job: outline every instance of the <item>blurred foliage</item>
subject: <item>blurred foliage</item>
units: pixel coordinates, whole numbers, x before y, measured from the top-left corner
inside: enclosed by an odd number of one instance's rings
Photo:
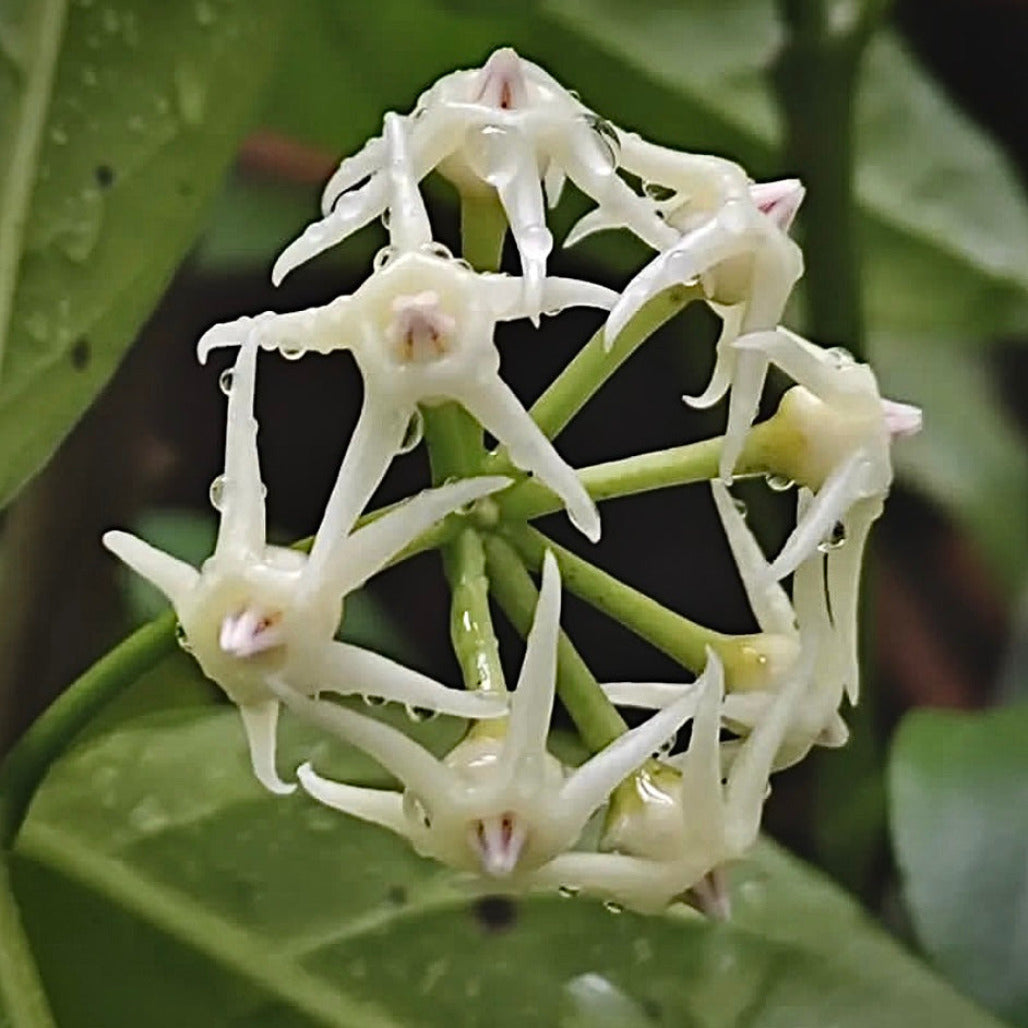
[[[276,0],[207,0],[193,4],[153,4],[143,0],[108,0],[101,4],[60,0],[15,0],[0,11],[0,226],[0,503],[6,503],[49,456],[109,378],[199,230],[206,207],[252,116],[257,92],[264,85],[276,46]]]
[[[522,899],[469,899],[437,864],[417,858],[395,835],[330,812],[301,796],[283,800],[262,791],[251,776],[238,714],[225,706],[141,717],[77,746],[51,771],[19,839],[14,872],[35,951],[61,1028],[147,1024],[162,1026],[422,1025],[633,1024],[733,1026],[747,1020],[773,1025],[812,1024],[902,1026],[929,1021],[938,1028],[983,1028],[994,1023],[922,969],[835,888],[770,845],[734,877],[734,921],[718,925],[684,913],[653,918],[610,912],[597,902],[546,895]],[[311,735],[287,717],[283,732],[282,767],[310,757],[320,769],[363,785],[389,784],[368,758]],[[442,721],[414,727],[438,748],[453,742],[453,729]],[[182,670],[174,660],[166,668],[178,683]]]
[[[977,714],[923,711],[908,715],[895,739],[889,768],[892,828],[906,899],[918,938],[939,967],[971,995],[1016,1025],[1028,1025],[1028,730],[1028,706],[1020,706]]]

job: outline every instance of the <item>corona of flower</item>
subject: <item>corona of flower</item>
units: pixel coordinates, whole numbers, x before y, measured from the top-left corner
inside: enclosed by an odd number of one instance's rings
[[[755,729],[735,751],[729,764],[724,758],[720,738],[722,720],[723,672],[717,656],[709,651],[706,669],[688,699],[696,709],[688,749],[680,756],[641,769],[612,799],[602,846],[610,852],[570,852],[557,857],[535,874],[535,884],[586,892],[641,912],[659,912],[681,899],[715,869],[746,854],[756,840],[773,761],[807,682],[795,677],[778,693]]]
[[[451,689],[368,650],[333,640],[342,615],[344,597],[364,583],[421,532],[452,511],[508,484],[503,478],[471,479],[422,493],[355,532],[345,502],[347,483],[342,475],[327,508],[310,554],[266,544],[264,496],[256,444],[257,425],[253,415],[257,346],[253,338],[242,347],[233,372],[228,404],[224,475],[215,482],[220,521],[215,551],[199,570],[123,531],[110,531],[103,536],[106,547],[165,594],[175,608],[188,647],[204,671],[240,708],[255,775],[271,792],[289,792],[294,788],[279,779],[275,766],[275,742],[279,703],[267,680],[278,676],[302,693],[362,693],[461,716],[486,717],[504,713],[503,699]]]
[[[440,79],[420,97],[414,112],[398,122],[410,139],[412,176],[416,183],[436,168],[467,194],[495,192],[506,213],[520,257],[524,277],[525,303],[534,315],[547,308],[543,282],[553,240],[545,220],[544,186],[551,205],[556,203],[566,176],[584,193],[617,216],[656,249],[672,245],[677,234],[617,176],[617,134],[541,68],[506,48],[495,51],[481,69],[456,71]],[[323,219],[312,224],[281,254],[272,272],[277,283],[292,269],[381,215],[391,204],[388,180],[389,144],[387,132],[341,163],[323,191]]]
[[[605,803],[616,786],[648,759],[653,751],[688,718],[689,699],[672,704],[569,773],[546,749],[554,698],[560,606],[560,578],[555,559],[547,552],[541,590],[508,720],[475,725],[466,738],[441,762],[398,730],[340,706],[283,695],[301,713],[368,752],[404,784],[405,792],[362,788],[323,779],[309,765],[301,768],[298,776],[305,789],[320,802],[353,816],[377,823],[409,839],[418,852],[461,870],[517,881],[574,845],[590,817]]]
[[[574,472],[561,458],[499,374],[499,356],[493,338],[496,323],[530,315],[519,280],[505,275],[476,273],[434,245],[424,204],[411,174],[401,121],[396,115],[386,117],[385,135],[391,155],[388,168],[392,191],[389,249],[374,272],[356,292],[318,308],[285,314],[267,313],[212,327],[199,341],[200,360],[214,347],[236,345],[252,331],[262,347],[321,353],[347,348],[353,351],[365,381],[364,406],[343,465],[356,511],[362,508],[384,475],[419,405],[456,400],[505,445],[514,464],[533,473],[562,499],[574,524],[593,542],[601,534],[598,511]],[[547,278],[542,283],[544,306],[550,312],[575,304],[609,309],[617,295],[601,286],[569,279]]]

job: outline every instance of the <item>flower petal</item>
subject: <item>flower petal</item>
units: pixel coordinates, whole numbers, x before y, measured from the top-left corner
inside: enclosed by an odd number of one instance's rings
[[[253,414],[257,356],[257,338],[252,334],[241,347],[232,371],[227,408],[225,451],[225,462],[218,534],[214,552],[215,557],[239,562],[262,554],[266,539],[264,487],[262,482],[257,446],[258,424]]]
[[[415,177],[411,165],[404,120],[398,114],[387,112],[384,119],[384,135],[388,158],[387,167],[389,182],[389,231],[390,243],[401,251],[413,251],[432,241],[432,232],[426,208],[418,186],[419,179]]]
[[[304,790],[314,799],[325,805],[362,820],[388,829],[404,837],[408,837],[408,825],[403,810],[402,794],[393,790],[359,787],[323,778],[314,771],[310,763],[305,763],[297,769],[297,776]]]
[[[503,755],[515,775],[532,771],[540,773],[545,756],[555,691],[557,647],[560,633],[561,581],[557,561],[548,549],[544,557],[541,587],[516,688],[512,698],[507,733],[504,740]]]
[[[615,682],[601,684],[601,688],[609,700],[617,706],[621,706],[644,709],[662,709],[683,698],[684,694],[691,693],[698,698],[697,683]]]
[[[311,660],[314,671],[308,683],[308,692],[328,692],[344,695],[361,694],[453,716],[484,719],[507,714],[506,697],[448,687],[422,674],[372,651],[347,643],[334,641],[325,645],[319,657]]]
[[[716,356],[715,365],[709,383],[701,394],[693,396],[683,396],[683,400],[694,409],[706,409],[716,404],[728,391],[734,379],[737,359],[737,355],[732,345],[739,335],[744,314],[744,305],[740,304],[724,306],[713,304],[722,314],[722,329],[716,345]]]
[[[592,542],[598,541],[601,531],[600,517],[595,504],[581,483],[576,472],[563,460],[515,395],[497,374],[464,383],[453,395],[474,417],[506,447],[511,460],[518,467],[531,472],[558,495],[566,507],[570,520]]]
[[[315,567],[312,574],[333,585],[334,589],[344,595],[360,587],[416,538],[446,516],[475,501],[509,486],[512,480],[502,476],[483,476],[450,483],[426,490],[404,501],[345,538],[338,539],[336,549],[327,557],[323,569]]]
[[[309,699],[279,678],[268,679],[268,686],[291,710],[308,722],[323,728],[347,742],[363,750],[406,786],[413,788],[430,804],[444,802],[453,782],[453,775],[429,751],[392,726],[347,709],[335,703]]]
[[[154,547],[135,536],[123,531],[113,530],[103,534],[102,541],[104,546],[134,571],[150,582],[166,596],[177,610],[200,578],[199,572],[188,564]]]
[[[595,810],[604,803],[618,784],[644,764],[658,748],[692,716],[696,705],[696,697],[692,692],[688,692],[669,706],[655,714],[642,724],[623,734],[572,772],[561,788],[559,799],[572,817],[576,817],[583,826]]]
[[[250,704],[242,704],[238,707],[246,733],[253,772],[262,785],[276,795],[286,795],[295,791],[297,785],[286,783],[279,778],[275,765],[276,738],[279,704],[276,699]]]
[[[374,137],[366,142],[358,152],[343,159],[338,168],[328,180],[324,188],[321,201],[322,215],[329,215],[337,199],[365,179],[379,172],[385,164],[386,156],[385,140],[381,137]]]
[[[724,484],[715,480],[711,485],[712,495],[748,600],[760,628],[764,632],[794,635],[796,631],[796,619],[792,604],[784,590],[773,575],[763,552]]]
[[[768,368],[768,360],[758,351],[740,351],[736,354],[731,393],[729,399],[727,423],[719,464],[719,473],[723,481],[730,484],[735,467],[743,450],[748,432],[757,413]]]

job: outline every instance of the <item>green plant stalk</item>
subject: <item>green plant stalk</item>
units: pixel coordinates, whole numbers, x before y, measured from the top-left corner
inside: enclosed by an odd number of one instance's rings
[[[643,306],[624,328],[609,350],[605,349],[603,328],[597,331],[528,411],[547,437],[555,438],[620,367],[652,334],[693,300],[702,297],[702,288],[676,285],[654,297]],[[497,453],[489,471],[512,467],[502,450]]]
[[[489,580],[486,574],[485,554],[480,534],[473,528],[466,526],[443,551],[444,564],[452,591],[450,618],[450,633],[452,644],[464,677],[465,688],[484,692],[506,694],[506,687],[489,605]]]
[[[707,646],[717,649],[734,638],[692,622],[549,539],[542,533],[528,526],[509,525],[500,530],[528,567],[539,570],[547,549],[553,553],[559,565],[563,584],[571,592],[626,627],[688,669],[697,673],[705,667]]]
[[[0,1023],[11,1028],[56,1028],[46,995],[38,974],[13,891],[6,854],[0,851]]]
[[[591,753],[599,752],[627,730],[627,725],[603,692],[586,664],[566,635],[562,630],[558,641],[557,664],[557,692],[570,715],[583,742]],[[484,540],[488,568],[494,596],[520,635],[526,636],[531,626],[539,593],[517,552],[501,536],[490,534]]]
[[[489,582],[485,572],[485,559],[480,537],[474,528],[466,527],[452,541],[441,547],[444,572],[451,590],[450,613],[450,637],[466,688],[507,692],[489,606]],[[452,402],[425,410],[425,440],[429,450],[433,482],[438,485],[450,477],[478,474],[485,457],[481,427],[462,407]],[[505,214],[495,194],[461,195],[462,257],[477,271],[494,271],[499,268],[507,226]]]
[[[785,122],[785,155],[788,165],[801,176],[808,191],[800,215],[806,259],[806,298],[811,336],[828,344],[844,344],[860,357],[864,333],[853,187],[854,149],[854,108],[857,80],[866,48],[889,3],[883,0],[778,0],[779,13],[787,29],[774,71],[774,79]]]
[[[716,437],[685,445],[585,467],[578,470],[578,476],[591,497],[599,502],[661,489],[712,480],[718,477],[718,464],[724,437]],[[544,485],[533,479],[525,479],[495,497],[505,520],[530,520],[563,509],[562,501]],[[735,478],[772,473],[767,444],[773,429],[770,420],[752,428],[736,469]]]

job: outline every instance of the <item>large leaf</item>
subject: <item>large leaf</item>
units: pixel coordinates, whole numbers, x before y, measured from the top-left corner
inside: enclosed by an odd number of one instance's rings
[[[0,503],[5,502],[48,456],[109,377],[194,236],[203,210],[251,115],[256,93],[266,77],[277,36],[277,0],[202,0],[185,4],[157,4],[144,0],[106,0],[101,4],[55,0],[15,0],[0,11],[0,286]]]
[[[892,829],[907,902],[919,939],[938,965],[968,992],[1018,1025],[1028,1025],[1028,734],[1028,707],[1020,707],[974,714],[930,711],[916,712],[905,719],[894,743],[890,771]]]
[[[599,903],[547,894],[522,900],[469,899],[439,867],[415,857],[397,838],[319,807],[301,795],[276,799],[257,787],[247,767],[238,716],[230,708],[216,707],[140,718],[82,742],[53,769],[35,802],[18,843],[15,883],[33,945],[61,1027],[175,1026],[424,1025],[624,1025],[783,1026],[809,1025],[985,1028],[992,1023],[906,955],[833,886],[769,844],[735,876],[736,920],[724,926],[684,915],[650,918],[608,912]],[[287,721],[282,767],[311,754],[326,771],[369,784],[385,784],[381,774],[362,757],[317,741]]]

